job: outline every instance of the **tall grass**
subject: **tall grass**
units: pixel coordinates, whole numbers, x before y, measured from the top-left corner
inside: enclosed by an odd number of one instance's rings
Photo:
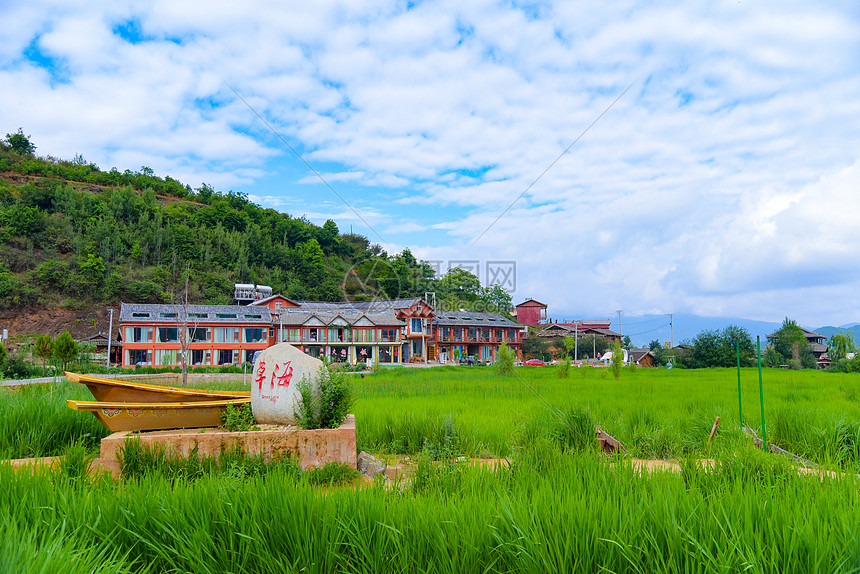
[[[19,458],[60,455],[72,444],[79,443],[88,449],[97,449],[100,439],[110,434],[92,415],[71,410],[66,406],[66,399],[92,400],[89,390],[80,385],[74,385],[62,379],[54,385],[33,385],[23,386],[15,390],[0,389],[0,458]]]
[[[632,455],[649,458],[676,458],[694,454],[712,454],[720,449],[736,450],[738,444],[747,440],[739,431],[736,370],[731,369],[687,370],[637,369],[635,374],[625,371],[617,382],[602,369],[580,368],[581,375],[558,380],[553,369],[518,368],[514,377],[501,377],[488,370],[444,367],[431,369],[402,369],[377,373],[357,382],[356,412],[359,447],[367,450],[414,454],[421,450],[425,440],[438,441],[439,431],[446,417],[453,421],[463,452],[473,456],[509,456],[515,443],[513,437],[531,421],[546,421],[547,414],[583,409],[608,432],[625,444]],[[765,372],[765,406],[769,440],[792,452],[826,464],[860,472],[860,393],[853,391],[860,383],[860,375],[769,370]],[[745,424],[761,431],[757,372],[750,368],[742,371],[742,393]],[[714,443],[708,446],[708,437],[717,415],[721,420]]]
[[[520,450],[509,467],[490,472],[464,466],[428,473],[420,488],[386,489],[381,486],[317,491],[307,482],[276,472],[239,481],[212,475],[186,482],[151,476],[117,486],[97,481],[85,488],[60,481],[52,474],[24,475],[0,464],[0,515],[16,538],[35,542],[15,547],[13,556],[21,565],[37,560],[44,546],[87,557],[108,557],[107,571],[246,572],[536,572],[553,571],[576,572],[852,572],[860,568],[860,480],[850,475],[836,479],[799,476],[786,461],[749,449],[722,461],[711,473],[687,463],[681,476],[657,473],[647,479],[622,461],[609,465],[593,452],[569,453],[537,447]]]

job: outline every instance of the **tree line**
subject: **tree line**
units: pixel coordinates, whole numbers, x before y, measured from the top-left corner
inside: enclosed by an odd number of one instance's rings
[[[474,275],[456,269],[439,279],[430,265],[415,258],[408,249],[392,255],[362,235],[341,232],[332,219],[322,225],[254,204],[243,192],[220,192],[205,184],[194,190],[169,177],[159,177],[146,167],[136,172],[103,171],[79,157],[71,161],[35,156],[36,147],[20,128],[0,143],[0,307],[93,306],[126,301],[157,303],[174,301],[187,272],[191,278],[188,295],[190,303],[231,304],[234,283],[266,284],[289,298],[331,301],[422,296],[429,291],[437,292],[439,300],[453,307],[481,305],[488,310],[510,309],[510,296],[499,288],[483,289]]]

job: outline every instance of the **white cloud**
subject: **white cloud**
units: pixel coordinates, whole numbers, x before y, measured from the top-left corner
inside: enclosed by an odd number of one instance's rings
[[[225,84],[225,80],[336,188],[344,187],[366,221],[382,233],[410,233],[416,240],[415,252],[435,257],[516,258],[523,293],[565,309],[630,309],[742,314],[775,320],[794,311],[832,316],[839,322],[857,319],[860,309],[849,296],[860,286],[850,258],[857,242],[850,216],[856,212],[860,103],[860,25],[853,5],[761,2],[712,4],[567,2],[547,3],[526,9],[490,2],[423,2],[410,9],[398,2],[316,2],[303,6],[217,2],[185,4],[161,0],[132,8],[105,2],[68,3],[37,1],[0,7],[3,20],[16,23],[0,32],[0,83],[0,116],[7,132],[23,126],[42,152],[68,158],[79,152],[104,168],[137,169],[143,164],[195,186],[203,182],[248,193],[264,204],[323,221],[333,217],[342,227],[362,221],[333,197],[304,206],[257,183],[282,172],[274,161],[299,163]],[[632,81],[635,86],[473,246],[469,246]],[[59,66],[55,74],[27,57],[31,44]],[[281,187],[319,185],[315,177],[290,174]],[[131,22],[141,41],[127,42],[113,30]]]

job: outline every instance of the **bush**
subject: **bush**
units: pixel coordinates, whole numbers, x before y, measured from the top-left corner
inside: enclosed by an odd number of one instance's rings
[[[340,426],[354,403],[354,393],[352,385],[343,373],[330,371],[326,367],[322,367],[317,376],[313,379],[304,378],[298,383],[299,395],[296,402],[295,409],[297,424],[303,429],[334,428]]]
[[[250,404],[244,404],[238,406],[228,405],[224,413],[222,414],[223,426],[226,430],[234,432],[240,432],[254,430],[256,429],[256,422],[254,418]]]
[[[3,370],[3,374],[5,378],[14,379],[22,379],[30,377],[31,373],[31,365],[16,353],[6,360]]]
[[[495,364],[497,372],[501,375],[513,374],[514,370],[514,360],[513,353],[507,346],[506,342],[502,342],[497,353],[496,364]]]
[[[558,363],[556,372],[559,378],[563,378],[564,379],[568,378],[571,364],[571,360],[569,356],[565,356],[563,360]]]
[[[619,380],[624,360],[620,342],[616,340],[613,348],[610,368],[615,380]]]

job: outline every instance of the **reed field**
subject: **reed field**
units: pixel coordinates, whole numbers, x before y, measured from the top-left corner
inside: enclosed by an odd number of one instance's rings
[[[735,370],[625,370],[617,382],[604,371],[571,369],[571,378],[559,379],[553,369],[517,369],[517,374],[501,378],[488,368],[391,369],[353,379],[358,397],[355,407],[359,449],[409,455],[413,463],[409,479],[358,485],[339,469],[303,473],[287,461],[264,468],[260,461],[237,456],[191,465],[130,451],[121,481],[81,472],[103,432],[90,414],[66,410],[64,398],[85,398],[87,390],[71,383],[0,392],[0,452],[6,457],[60,454],[65,462],[54,469],[15,471],[0,462],[0,572],[815,572],[860,572],[860,479],[857,475],[860,413],[860,375],[765,370],[764,385],[768,440],[815,462],[823,472],[802,475],[793,459],[757,450],[738,429],[737,376]],[[744,421],[762,435],[757,370],[743,370]],[[595,423],[624,443],[630,455],[609,457],[595,451]],[[629,457],[677,459],[681,472],[641,473],[630,464]],[[492,470],[457,462],[461,455],[506,458]],[[721,416],[720,430],[711,446],[707,440],[715,416]],[[702,458],[714,459],[713,468],[703,468]]]

